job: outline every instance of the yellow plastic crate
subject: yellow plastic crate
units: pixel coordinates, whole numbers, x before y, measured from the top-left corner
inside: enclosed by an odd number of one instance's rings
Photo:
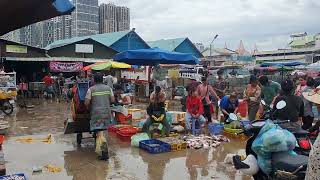
[[[158,139],[160,140],[169,144],[170,144],[171,148],[171,150],[172,152],[181,151],[185,149],[187,149],[187,142],[186,142],[182,140],[176,140],[176,143],[174,143],[170,142],[170,138],[173,138],[171,137],[167,138],[162,138]]]

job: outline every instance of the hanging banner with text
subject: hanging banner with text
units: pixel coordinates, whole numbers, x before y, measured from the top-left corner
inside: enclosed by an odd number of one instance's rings
[[[81,70],[83,67],[83,63],[81,62],[50,62],[50,71],[53,72],[77,72],[81,71]]]

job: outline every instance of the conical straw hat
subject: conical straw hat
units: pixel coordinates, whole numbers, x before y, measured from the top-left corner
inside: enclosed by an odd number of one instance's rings
[[[316,104],[320,104],[320,90],[315,91],[314,89],[313,91],[307,92],[302,93],[303,97],[309,101],[314,103]]]

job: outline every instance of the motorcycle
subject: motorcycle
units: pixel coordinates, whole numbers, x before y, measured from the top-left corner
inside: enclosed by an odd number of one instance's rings
[[[246,148],[246,152],[247,158],[243,161],[239,155],[233,156],[233,162],[236,169],[241,171],[247,175],[252,175],[255,180],[264,180],[275,179],[279,180],[286,179],[304,179],[308,162],[308,157],[303,155],[293,155],[286,152],[282,152],[272,153],[272,160],[271,160],[273,172],[270,176],[266,174],[258,167],[257,162],[257,156],[251,148],[254,141],[258,135],[260,131],[267,121],[263,120],[256,120],[249,125],[245,126],[243,133],[251,137],[247,141]],[[280,101],[276,106],[277,110],[283,109],[286,105],[285,101]],[[288,119],[284,121],[274,121],[274,123],[279,124],[286,123],[290,121]]]
[[[12,113],[14,108],[13,103],[14,105],[14,100],[10,98],[5,98],[7,99],[1,99],[0,102],[0,109],[7,115],[13,114]]]
[[[297,140],[297,143],[295,151],[296,152],[299,154],[308,156],[312,146],[311,143],[312,145],[310,138],[310,134],[308,131],[304,130],[301,128],[297,129],[286,129],[293,133]],[[269,106],[266,104],[264,100],[261,100],[261,103],[265,108],[266,109],[263,114],[260,118],[265,120],[270,119],[274,119],[271,105]],[[286,104],[283,104],[285,108]],[[285,102],[284,100],[283,103],[286,103]],[[282,104],[282,101],[281,103],[279,104]]]

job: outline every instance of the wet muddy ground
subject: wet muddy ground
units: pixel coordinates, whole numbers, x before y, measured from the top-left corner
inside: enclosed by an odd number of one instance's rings
[[[109,134],[108,140],[109,144],[110,158],[109,162],[98,161],[93,149],[94,145],[93,139],[84,139],[81,148],[76,145],[75,135],[63,135],[64,126],[63,122],[68,116],[68,105],[65,103],[59,103],[50,101],[37,101],[31,102],[36,106],[31,109],[19,109],[15,114],[10,117],[5,117],[10,123],[11,127],[9,131],[9,136],[3,146],[6,161],[7,174],[19,173],[23,172],[27,175],[29,179],[42,180],[53,180],[58,179],[65,180],[94,180],[117,179],[142,179],[158,180],[167,179],[251,179],[248,177],[244,177],[234,170],[232,166],[224,163],[225,156],[229,153],[238,153],[243,154],[245,144],[244,140],[238,139],[231,139],[231,142],[223,144],[220,147],[208,150],[186,150],[179,152],[173,152],[154,155],[149,154],[144,151],[137,148],[131,148],[130,143],[121,141],[113,134]],[[49,133],[54,134],[54,141],[51,145],[42,142],[26,143],[16,142],[17,138],[23,136],[36,138],[41,137],[45,137]],[[42,173],[32,174],[32,170],[33,166],[44,166],[48,164],[52,164],[63,169],[58,173],[51,173],[44,171]],[[84,135],[90,137],[89,133]]]

